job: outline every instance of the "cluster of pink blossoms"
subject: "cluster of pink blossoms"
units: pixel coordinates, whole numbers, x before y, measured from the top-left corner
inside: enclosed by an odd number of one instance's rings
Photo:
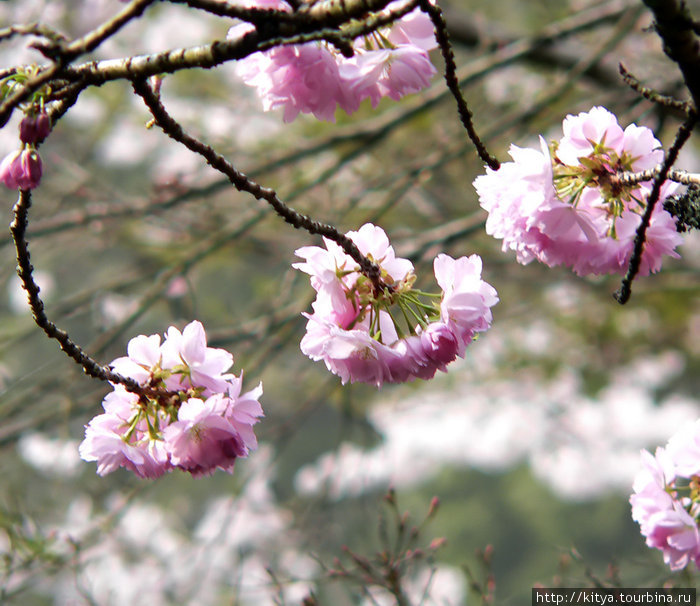
[[[128,342],[127,357],[116,358],[111,365],[116,373],[133,379],[148,389],[147,395],[138,395],[117,384],[103,402],[104,413],[92,419],[86,427],[86,435],[78,450],[85,461],[97,461],[97,474],[104,475],[124,466],[143,478],[156,478],[177,467],[196,476],[212,474],[218,468],[231,473],[237,458],[246,456],[258,446],[252,427],[264,413],[258,400],[262,393],[262,385],[241,395],[242,378],[226,372],[233,363],[233,356],[224,350],[207,347],[205,333],[201,324],[195,321],[186,326],[182,332],[174,327],[169,328],[162,343],[159,335],[139,336]]]
[[[311,284],[317,293],[312,314],[304,314],[308,319],[306,333],[301,342],[301,351],[314,360],[323,360],[329,370],[340,377],[344,384],[348,381],[375,384],[378,388],[384,383],[402,383],[416,378],[429,379],[459,356],[463,357],[467,346],[478,333],[488,329],[492,320],[491,307],[499,301],[495,289],[481,279],[482,261],[477,255],[455,259],[441,253],[434,261],[435,277],[442,290],[442,295],[424,293],[412,288],[416,278],[411,261],[396,257],[384,230],[371,224],[366,224],[358,230],[346,233],[363,254],[380,266],[384,287],[382,292],[377,292],[371,280],[360,272],[357,263],[335,242],[325,239],[326,248],[311,246],[298,249],[295,253],[306,261],[292,266],[311,275]],[[391,310],[401,314],[403,330]],[[431,302],[425,303],[420,298],[428,298]]]
[[[22,148],[7,155],[0,164],[0,182],[4,183],[10,189],[22,189],[27,190],[35,188],[39,185],[42,174],[42,163],[35,146],[48,136],[51,128],[49,115],[42,111],[36,114],[24,116],[20,124],[20,139],[22,143]]]
[[[253,54],[237,62],[237,72],[247,85],[256,88],[266,111],[280,107],[284,108],[284,122],[291,122],[300,113],[310,113],[320,120],[335,121],[336,105],[349,114],[355,112],[364,99],[369,98],[374,108],[383,96],[398,100],[405,95],[417,92],[427,87],[436,71],[427,53],[437,46],[431,20],[425,13],[416,9],[391,25],[355,41],[353,45],[354,55],[349,59],[325,41],[296,45],[286,45]],[[283,0],[245,0],[244,6],[290,11],[292,7]],[[252,25],[245,23],[232,27],[228,37],[234,39],[254,29]],[[395,10],[400,7],[401,1],[390,4],[387,10]]]
[[[486,224],[486,232],[503,241],[503,250],[514,250],[520,263],[526,264],[535,259],[549,266],[567,265],[579,275],[625,273],[634,245],[634,240],[651,188],[651,182],[623,185],[616,177],[624,172],[648,170],[659,164],[663,158],[661,146],[650,129],[632,124],[623,131],[614,115],[602,107],[594,107],[590,112],[567,116],[563,124],[563,138],[548,148],[542,136],[540,150],[511,146],[510,154],[514,161],[502,165],[497,172],[487,168],[487,174],[473,181],[482,206],[489,214]],[[663,255],[678,257],[674,249],[682,242],[672,217],[662,207],[661,201],[676,191],[677,185],[667,182],[662,185],[660,200],[655,207],[646,236],[639,274],[644,275],[660,270]]]
[[[634,493],[630,498],[633,519],[639,523],[648,546],[661,550],[666,564],[673,570],[683,569],[692,561],[700,569],[700,530],[698,524],[700,517],[700,420],[693,424],[685,427],[671,438],[665,448],[657,448],[655,455],[642,450],[642,469],[635,479],[633,487]]]

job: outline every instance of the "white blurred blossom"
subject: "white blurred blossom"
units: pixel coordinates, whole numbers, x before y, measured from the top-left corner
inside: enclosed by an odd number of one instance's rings
[[[594,398],[582,394],[580,377],[573,371],[562,371],[549,381],[528,371],[512,373],[509,377],[485,380],[465,369],[461,380],[442,390],[377,405],[369,414],[372,424],[383,437],[382,445],[369,450],[345,442],[337,451],[323,454],[315,463],[302,467],[295,477],[295,487],[301,495],[325,492],[337,499],[362,493],[390,483],[398,488],[417,485],[433,477],[444,465],[467,466],[489,471],[505,470],[526,460],[535,475],[564,499],[594,499],[610,491],[627,490],[638,466],[638,453],[641,448],[664,441],[679,427],[698,417],[698,401],[676,394],[657,402],[652,392],[683,369],[682,359],[674,352],[665,352],[654,357],[642,358],[617,373],[612,382]]]
[[[74,440],[64,440],[57,438],[50,438],[42,433],[32,432],[23,435],[19,440],[17,446],[20,455],[24,461],[39,471],[48,475],[57,475],[61,477],[73,477],[77,475],[82,464],[78,454],[78,442]]]
[[[12,312],[18,315],[31,313],[26,292],[23,288],[21,280],[18,276],[14,276],[8,281],[7,290],[8,302]],[[33,273],[34,282],[40,287],[40,296],[45,302],[50,299],[55,289],[55,280],[52,274],[46,271],[36,269]]]
[[[204,505],[203,513],[191,530],[168,508],[117,493],[107,499],[107,512],[98,512],[90,498],[82,496],[76,498],[66,511],[64,523],[53,532],[65,542],[67,551],[70,545],[80,545],[75,570],[65,569],[39,589],[52,599],[55,606],[72,606],[86,601],[85,595],[101,606],[120,606],[124,604],[146,604],[157,606],[204,606],[233,603],[243,606],[272,606],[277,604],[280,590],[286,602],[299,603],[313,587],[313,579],[318,573],[317,563],[303,552],[298,543],[299,537],[291,530],[292,514],[276,504],[270,485],[274,472],[271,448],[262,444],[255,457],[249,460],[238,475],[247,477],[242,492],[236,496],[215,497]],[[269,569],[275,570],[275,580],[270,576]]]

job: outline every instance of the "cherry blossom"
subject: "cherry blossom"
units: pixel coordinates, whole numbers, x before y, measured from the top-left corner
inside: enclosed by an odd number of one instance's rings
[[[498,302],[497,293],[493,287],[481,279],[482,263],[480,256],[462,257],[456,260],[442,253],[434,260],[434,268],[436,279],[443,292],[440,308],[441,319],[450,330],[457,340],[458,345],[457,349],[458,355],[463,356],[466,347],[477,333],[488,329],[492,320],[492,314],[490,308]]]
[[[249,454],[239,433],[226,417],[229,402],[221,393],[204,400],[194,398],[189,399],[180,406],[178,413],[178,420],[171,423],[163,430],[165,446],[170,456],[171,464],[189,472],[195,476],[210,474],[217,468],[231,472],[237,458]]]
[[[691,561],[700,566],[700,530],[697,523],[700,513],[700,498],[698,494],[700,464],[699,460],[698,437],[700,421],[674,434],[666,448],[657,448],[655,455],[642,450],[642,468],[635,479],[633,486],[634,492],[630,498],[633,519],[639,523],[641,532],[648,546],[662,551],[665,563],[673,570],[684,569]]]
[[[334,47],[323,41],[277,47],[263,52],[258,52],[237,61],[237,72],[246,84],[256,89],[265,111],[282,108],[284,122],[291,122],[301,113],[313,114],[319,120],[334,121],[337,106],[349,114],[356,112],[364,98],[369,98],[374,108],[384,96],[396,100],[427,87],[436,71],[427,52],[437,47],[431,19],[418,8],[387,27],[353,41],[353,57],[345,57]],[[281,0],[247,0],[241,3],[247,7],[270,8],[285,11],[291,10],[290,6]],[[229,39],[236,39],[255,29],[250,23],[240,23],[229,29]],[[398,8],[399,3],[395,1],[393,8]]]
[[[97,461],[97,473],[104,476],[120,467],[125,467],[143,478],[158,478],[170,469],[169,458],[162,441],[153,439],[149,433],[147,424],[144,419],[140,419],[140,412],[137,395],[129,393],[120,385],[106,397],[103,403],[105,413],[93,418],[86,427],[86,437],[79,447],[80,457],[87,461]]]
[[[481,259],[476,255],[454,259],[446,255],[439,255],[434,264],[436,279],[443,291],[441,296],[414,290],[415,275],[411,261],[396,256],[384,231],[374,224],[368,224],[346,234],[363,254],[378,264],[383,285],[380,289],[366,276],[361,273],[358,264],[335,242],[324,238],[325,248],[310,246],[300,248],[295,253],[306,262],[292,264],[295,268],[310,275],[310,281],[317,294],[312,306],[313,314],[303,314],[307,319],[306,333],[300,344],[302,352],[313,360],[324,361],[328,370],[339,376],[342,382],[365,382],[381,387],[385,383],[402,383],[416,378],[429,379],[465,352],[466,347],[477,333],[488,329],[492,320],[491,308],[498,300],[495,290],[481,279]]]
[[[147,390],[141,395],[127,391],[122,385],[116,385],[103,401],[104,414],[96,416],[86,427],[86,436],[79,449],[83,460],[97,461],[97,473],[102,476],[122,466],[145,478],[155,478],[175,468],[185,470],[195,476],[208,475],[218,468],[231,473],[236,458],[246,456],[258,447],[253,427],[264,414],[258,399],[262,394],[262,385],[242,394],[242,378],[226,372],[233,364],[233,356],[224,350],[208,347],[202,324],[194,320],[181,331],[174,327],[169,328],[162,343],[159,335],[139,335],[129,342],[126,356],[114,360],[111,365],[117,373],[135,380]]]
[[[489,214],[486,225],[487,233],[503,240],[503,250],[515,250],[517,260],[525,265],[535,259],[549,266],[567,265],[579,275],[621,273],[626,271],[633,251],[635,237],[652,185],[648,182],[624,186],[617,178],[620,173],[645,170],[656,166],[664,156],[660,144],[649,129],[632,124],[623,131],[614,115],[602,107],[593,107],[590,112],[567,116],[563,124],[563,138],[549,147],[540,136],[540,150],[511,147],[510,152],[513,162],[504,163],[497,172],[489,168],[474,183],[481,205]],[[674,249],[682,242],[671,216],[657,203],[648,229],[639,274],[644,275],[661,270],[663,256],[679,257]],[[667,181],[662,185],[660,201],[673,194],[678,186]]]

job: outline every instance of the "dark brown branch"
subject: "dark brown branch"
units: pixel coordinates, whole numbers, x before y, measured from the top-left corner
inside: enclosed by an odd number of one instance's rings
[[[281,22],[292,23],[298,20],[298,17],[293,13],[285,11],[267,8],[247,7],[217,0],[168,0],[174,4],[184,4],[191,8],[198,9],[216,16],[242,20],[263,27],[267,23],[276,21]]]
[[[631,296],[631,285],[639,270],[644,249],[646,234],[655,206],[659,199],[662,184],[666,179],[671,168],[676,161],[681,148],[689,138],[699,118],[698,113],[691,113],[679,129],[672,145],[666,153],[660,169],[654,178],[651,191],[648,197],[645,211],[635,236],[634,245],[627,272],[622,281],[620,287],[612,296],[621,304],[625,304]]]
[[[34,320],[47,336],[58,341],[62,350],[84,369],[85,373],[92,377],[121,384],[129,391],[142,395],[147,395],[154,390],[142,386],[132,379],[119,375],[107,367],[101,365],[84,352],[78,345],[74,343],[66,332],[58,328],[46,315],[43,302],[39,296],[40,289],[33,277],[33,267],[30,261],[30,255],[26,238],[26,230],[28,223],[28,212],[31,205],[31,192],[27,190],[20,190],[19,197],[13,209],[14,218],[11,224],[10,228],[15,246],[17,259],[17,272],[27,296]]]
[[[379,267],[362,254],[353,241],[332,226],[315,221],[289,207],[281,200],[273,189],[263,187],[233,166],[228,161],[209,146],[186,133],[179,124],[167,112],[157,96],[146,82],[142,80],[133,83],[134,91],[142,97],[154,118],[157,125],[170,137],[204,158],[208,164],[226,176],[238,190],[248,193],[259,200],[264,200],[288,223],[298,229],[303,229],[312,234],[324,236],[338,243],[348,255],[354,259],[360,267],[360,271],[371,279],[377,292],[392,288],[382,281]]]
[[[692,104],[687,101],[682,101],[673,97],[666,95],[648,87],[643,86],[639,80],[626,69],[624,65],[620,62],[619,67],[619,71],[625,83],[632,89],[648,100],[664,107],[679,110],[683,112],[687,115],[692,109]]]
[[[72,42],[61,50],[60,56],[62,61],[66,63],[70,62],[73,58],[90,52],[96,48],[105,40],[114,34],[131,21],[140,16],[149,5],[154,3],[157,0],[134,0],[121,11],[116,16],[79,39]]]
[[[14,25],[6,28],[0,29],[0,41],[8,40],[16,36],[40,36],[57,43],[62,42],[68,39],[61,33],[44,24],[36,23],[27,25]]]
[[[687,6],[683,0],[641,0],[654,14],[654,28],[663,41],[664,52],[678,65],[683,75],[684,81],[690,92],[696,109],[700,109],[700,43],[694,29],[694,21]]]
[[[337,27],[353,19],[360,19],[384,9],[393,0],[333,0],[322,2],[306,3],[300,2],[298,9],[291,12],[251,7],[250,8],[218,0],[168,0],[173,3],[184,4],[190,7],[205,11],[216,16],[235,18],[255,24],[257,28],[263,30],[272,23],[277,29],[278,35],[312,31],[321,28],[332,28]],[[294,29],[279,28],[280,23],[292,25]],[[288,2],[290,6],[294,3]]]
[[[55,78],[61,69],[60,64],[55,64],[50,67],[41,71],[34,77],[29,80],[20,88],[14,93],[4,100],[0,107],[0,128],[4,127],[7,122],[10,118],[15,108],[25,101],[35,92]]]
[[[461,91],[456,73],[456,67],[454,55],[450,42],[446,24],[440,8],[436,5],[431,4],[430,0],[420,0],[420,7],[430,18],[434,25],[436,38],[441,50],[445,63],[445,72],[444,77],[448,88],[457,102],[460,119],[476,149],[479,156],[492,170],[499,170],[500,162],[488,152],[486,147],[477,134],[472,120],[473,116]]]

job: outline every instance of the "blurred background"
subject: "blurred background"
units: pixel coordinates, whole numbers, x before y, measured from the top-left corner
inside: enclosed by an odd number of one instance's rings
[[[211,346],[230,350],[248,389],[263,381],[265,419],[256,427],[261,449],[236,465],[236,472],[198,479],[177,472],[156,481],[142,481],[122,469],[102,479],[76,453],[87,422],[100,411],[108,386],[90,379],[35,327],[19,285],[9,233],[2,237],[0,264],[0,602],[15,605],[299,604],[312,590],[320,604],[392,604],[387,594],[326,575],[344,545],[367,557],[383,547],[378,521],[387,487],[394,486],[399,507],[422,519],[434,494],[442,505],[418,539],[422,546],[441,536],[447,543],[406,575],[411,604],[477,604],[482,599],[469,584],[469,575],[488,575],[475,551],[491,545],[497,604],[528,604],[532,585],[696,586],[695,575],[668,572],[659,553],[649,550],[630,516],[628,499],[641,448],[654,448],[700,415],[700,237],[687,232],[679,259],[666,259],[662,273],[635,281],[631,302],[621,307],[611,298],[620,278],[579,278],[566,269],[520,264],[483,230],[485,217],[471,183],[484,169],[458,121],[455,103],[438,76],[426,92],[347,116],[339,111],[335,125],[304,116],[284,125],[280,112],[263,113],[259,100],[229,66],[168,76],[161,87],[164,104],[181,123],[299,211],[348,231],[370,221],[383,226],[399,254],[413,260],[420,283],[431,289],[433,257],[443,251],[455,257],[477,253],[484,259],[484,277],[500,294],[493,325],[444,376],[401,386],[346,385],[301,353],[298,346],[314,294],[305,275],[291,269],[295,248],[321,242],[286,225],[264,205],[238,192],[193,154],[146,125],[150,116],[125,82],[87,90],[41,148],[45,178],[34,194],[28,234],[34,267],[50,317],[103,364],[123,355],[130,338],[201,320]],[[678,69],[664,56],[647,11],[638,0],[588,1],[453,0],[444,4],[464,91],[479,133],[502,162],[510,145],[535,146],[538,134],[559,139],[563,117],[602,104],[617,115],[623,127],[632,122],[650,127],[667,147],[681,122],[628,89],[617,76],[620,61],[647,86],[686,98]],[[112,58],[204,43],[225,36],[232,22],[160,2],[96,51],[95,58]],[[121,9],[113,0],[11,0],[0,3],[0,27],[40,20],[76,37]],[[42,59],[24,38],[0,45],[0,68]],[[699,172],[697,137],[685,147],[676,168]],[[18,114],[0,133],[0,149],[9,154],[17,145]],[[3,189],[0,196],[9,224],[15,193]],[[700,17],[700,2],[688,5]]]

